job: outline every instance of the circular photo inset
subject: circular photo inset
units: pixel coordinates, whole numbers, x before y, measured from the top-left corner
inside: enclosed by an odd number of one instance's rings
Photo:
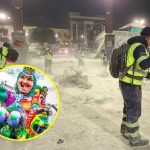
[[[59,110],[60,106],[60,101],[58,91],[52,79],[43,72],[36,68],[31,66],[25,65],[13,65],[6,68],[0,71],[0,136],[12,140],[19,141],[23,141],[33,139],[41,135],[51,127],[54,123],[58,115]]]

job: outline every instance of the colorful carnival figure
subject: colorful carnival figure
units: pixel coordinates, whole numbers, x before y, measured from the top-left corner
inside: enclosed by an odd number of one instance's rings
[[[10,105],[7,105],[7,110],[10,111],[18,111],[23,114],[23,112],[25,116],[25,111],[22,105],[21,106],[21,101],[26,100],[27,104],[28,103],[32,101],[32,97],[35,91],[36,83],[36,78],[34,74],[34,69],[26,67],[24,67],[23,71],[19,73],[16,84],[15,88],[15,92],[11,93],[10,91],[10,94],[12,94],[14,99]],[[8,97],[7,96],[6,101],[9,101]],[[8,96],[8,90],[4,91],[7,93]],[[5,101],[4,102],[5,104]]]
[[[45,86],[42,87],[37,85],[35,91],[35,93],[32,97],[32,107],[31,105],[32,109],[37,108],[44,108],[45,106],[46,98],[48,90],[49,89]]]
[[[23,99],[21,100],[21,104],[26,112],[28,114],[31,109],[44,108],[45,106],[46,98],[48,90],[49,89],[45,86],[41,87],[42,86],[37,85],[35,89],[35,93],[33,94],[32,99],[30,102],[29,99]]]
[[[22,122],[21,119],[21,115],[18,111],[14,111],[9,114],[6,110],[7,109],[5,109],[1,107],[0,110],[0,114],[2,111],[3,113],[4,111],[3,116],[0,117],[1,119],[0,118],[1,122],[0,120],[1,129],[0,131],[3,136],[8,137],[15,139],[22,139],[20,138],[25,139],[27,134],[27,133],[25,129],[22,125],[21,122]]]
[[[46,107],[46,98],[48,90],[49,89],[45,86],[41,87],[41,86],[36,85],[36,78],[34,73],[34,69],[28,67],[24,67],[23,71],[19,73],[15,87],[14,92],[13,90],[11,91],[7,89],[3,86],[0,86],[0,100],[1,104],[0,111],[0,132],[3,136],[14,139],[18,139],[20,140],[32,137],[37,135],[41,133],[45,130],[47,129],[49,123],[48,122],[49,112],[50,112]]]
[[[38,109],[34,110],[31,110],[26,121],[26,128],[28,135],[28,137],[32,137],[37,135],[41,133],[47,129],[49,124],[48,121],[49,111],[46,109]]]
[[[41,105],[44,109],[46,101],[46,97],[48,94],[48,88],[45,86],[43,86],[41,92],[40,97]]]
[[[34,74],[34,69],[28,67],[24,67],[23,71],[19,73],[16,84],[15,88],[15,92],[8,91],[5,87],[0,87],[0,96],[1,106],[3,107],[0,107],[0,116],[1,134],[7,137],[20,138],[23,136],[14,134],[14,132],[15,131],[23,131],[25,130],[20,130],[20,126],[24,128],[24,120],[25,120],[27,116],[27,112],[25,110],[24,104],[23,106],[21,102],[22,101],[26,100],[26,105],[27,107],[29,102],[30,104],[32,100],[32,95],[34,94],[36,85],[36,78]],[[18,134],[20,132],[15,132],[16,133]],[[6,109],[3,108],[4,106]]]

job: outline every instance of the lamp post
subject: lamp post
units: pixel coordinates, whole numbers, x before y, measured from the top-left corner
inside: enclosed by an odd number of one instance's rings
[[[105,33],[106,31],[105,40],[105,48],[109,50],[109,51],[113,49],[114,47],[114,40],[115,38],[113,32],[113,18],[112,20],[113,16],[113,0],[105,0]]]
[[[11,0],[12,8],[13,23],[14,32],[18,31],[22,31],[23,33],[23,1],[21,0]]]
[[[27,62],[27,58],[28,46],[26,42],[25,41],[25,31],[23,29],[23,0],[11,0],[12,10],[13,24],[14,32],[12,34],[12,40],[16,49],[17,49],[19,53],[19,57],[17,61],[17,63],[21,63],[25,64]]]
[[[105,0],[105,15],[106,23],[105,21],[106,29],[106,33],[112,33],[112,26],[113,20],[112,19],[113,15],[112,17],[113,13],[113,0]]]

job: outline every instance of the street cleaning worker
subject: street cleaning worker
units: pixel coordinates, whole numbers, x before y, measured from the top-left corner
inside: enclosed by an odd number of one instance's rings
[[[124,137],[128,139],[130,145],[133,146],[141,146],[148,145],[150,140],[141,138],[141,136],[139,132],[139,125],[138,121],[140,116],[141,116],[141,105],[142,91],[141,87],[142,85],[142,81],[144,77],[149,77],[148,68],[150,68],[150,58],[148,50],[148,47],[150,47],[150,27],[145,27],[141,32],[141,36],[137,36],[129,39],[128,44],[130,45],[127,56],[127,60],[126,65],[128,66],[126,67],[131,66],[129,70],[127,72],[125,76],[119,79],[119,83],[122,95],[124,100],[123,117],[121,127],[121,133]]]
[[[53,54],[52,50],[47,50],[45,54],[45,72],[47,73],[51,73],[51,67]]]
[[[4,42],[2,47],[0,49],[0,69],[3,69],[5,67],[7,60],[6,62],[6,58],[8,51],[8,50],[10,47],[9,43],[5,42]]]
[[[100,58],[102,61],[103,66],[106,67],[107,67],[108,62],[108,58],[106,49],[102,49],[100,54]]]

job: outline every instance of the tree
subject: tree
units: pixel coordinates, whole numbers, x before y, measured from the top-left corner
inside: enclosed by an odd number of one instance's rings
[[[55,37],[54,31],[48,28],[36,27],[38,28],[30,29],[29,34],[29,39],[30,43],[40,43],[42,46],[46,43],[50,44],[54,44],[56,40]]]

